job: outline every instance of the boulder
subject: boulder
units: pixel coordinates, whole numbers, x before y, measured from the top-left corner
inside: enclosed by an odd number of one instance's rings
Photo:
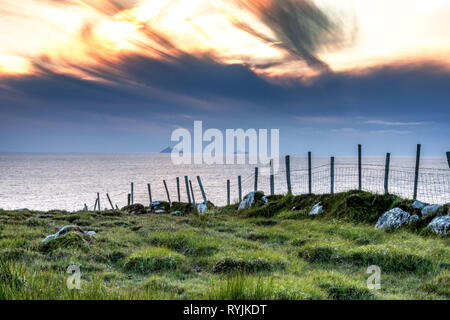
[[[320,203],[320,202],[316,204],[315,204],[312,208],[309,213],[309,215],[318,215],[324,213],[324,211],[323,207]]]
[[[263,191],[253,191],[246,195],[239,205],[238,210],[244,210],[249,209],[255,205],[258,204],[266,204],[268,201],[267,197],[265,196]]]
[[[383,229],[392,230],[400,228],[401,226],[409,224],[412,220],[410,214],[397,207],[390,210],[386,212],[380,217],[375,226],[376,229]],[[416,218],[412,218],[413,220]]]
[[[49,235],[41,242],[45,243],[53,239],[55,239],[68,233],[76,233],[78,234],[91,236],[96,234],[96,232],[94,231],[88,231],[86,232],[82,230],[79,226],[73,225],[67,225],[63,227],[60,230],[54,234]]]
[[[421,212],[422,216],[422,217],[429,218],[434,217],[441,214],[443,210],[443,206],[442,205],[434,204],[432,205],[428,205],[422,208]]]
[[[430,223],[430,224],[426,227],[431,229],[435,234],[443,235],[447,236],[450,231],[450,216],[436,216]]]
[[[157,209],[156,211],[155,209],[155,214],[163,214],[167,213],[165,210],[161,209]]]
[[[172,214],[170,215],[179,216],[184,214],[182,212],[177,210],[178,211],[173,211],[169,214]]]
[[[424,207],[429,205],[429,204],[416,200],[415,200],[412,205],[413,208],[416,209],[420,209],[424,208]]]

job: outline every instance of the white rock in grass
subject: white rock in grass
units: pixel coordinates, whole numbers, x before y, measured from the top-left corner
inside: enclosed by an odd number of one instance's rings
[[[399,208],[393,208],[382,215],[377,222],[375,226],[376,229],[386,229],[391,230],[400,228],[401,226],[409,224],[411,220],[411,215],[407,212],[406,212]]]
[[[257,194],[260,194],[261,196],[261,200],[265,203],[269,202],[268,201],[267,197],[265,197],[264,192],[259,190],[257,191],[253,191],[246,195],[239,205],[238,210],[244,210],[249,209],[254,205],[256,201],[255,201]]]
[[[446,235],[450,232],[450,216],[436,216],[430,223],[427,228],[431,228],[431,229],[435,234]]]
[[[86,235],[93,236],[91,235],[96,235],[96,232],[94,231],[88,231],[87,230]]]
[[[416,209],[421,209],[428,205],[429,205],[429,204],[416,200],[415,200],[412,205],[413,208]]]
[[[432,205],[428,205],[424,207],[421,211],[422,216],[425,217],[433,217],[440,214],[442,211],[443,207],[442,205],[434,204]]]
[[[323,207],[320,203],[320,202],[314,205],[309,213],[309,215],[318,215],[323,213],[324,211]]]
[[[43,240],[41,241],[44,243],[56,238],[57,237],[56,234],[53,234],[49,235]]]
[[[200,203],[196,205],[197,207],[197,212],[200,213],[205,213],[203,212],[207,211],[207,205],[204,203]]]

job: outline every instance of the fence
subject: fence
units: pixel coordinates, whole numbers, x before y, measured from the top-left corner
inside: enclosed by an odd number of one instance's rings
[[[291,193],[295,195],[311,193],[316,194],[336,193],[351,190],[361,190],[379,194],[387,193],[410,199],[416,199],[431,203],[446,203],[450,201],[450,169],[445,169],[420,167],[420,144],[417,148],[415,167],[399,166],[392,166],[390,161],[391,155],[387,152],[384,165],[366,163],[362,162],[362,147],[358,144],[358,163],[335,162],[335,157],[330,157],[329,163],[317,166],[313,164],[310,151],[304,168],[291,170],[290,156],[285,156],[285,168],[274,172],[272,168],[270,175],[262,175],[258,168],[244,176],[231,177],[222,181],[206,176],[203,189],[201,177],[176,177],[176,183],[164,181],[164,193],[160,193],[160,184],[152,186],[157,188],[159,198],[153,197],[157,200],[167,200],[170,196],[170,201],[201,202],[206,198],[217,205],[223,205],[240,201],[244,195],[253,190],[261,190],[268,194],[282,194]],[[152,199],[152,188],[150,183],[146,191],[135,191],[136,186],[132,183],[129,191],[107,196],[109,204],[113,209],[117,206],[109,199],[127,199],[127,203],[149,203]],[[450,168],[450,152],[447,152],[447,161]],[[96,202],[95,208],[101,208]],[[96,201],[100,201],[99,196]]]

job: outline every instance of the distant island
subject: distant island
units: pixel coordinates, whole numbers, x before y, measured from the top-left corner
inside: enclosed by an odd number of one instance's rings
[[[178,152],[178,149],[175,149],[169,146],[159,152],[162,154],[166,154],[174,152]],[[179,150],[179,153],[183,153],[182,149],[180,152]]]

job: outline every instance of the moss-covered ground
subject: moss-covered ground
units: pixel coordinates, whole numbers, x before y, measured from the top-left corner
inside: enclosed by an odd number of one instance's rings
[[[425,228],[426,222],[391,232],[374,229],[374,225],[380,215],[390,208],[399,206],[413,213],[410,201],[391,196],[352,191],[333,195],[271,196],[267,205],[238,212],[236,205],[210,210],[200,215],[190,211],[188,204],[174,204],[174,208],[187,214],[180,216],[165,214],[128,214],[124,211],[80,212],[51,211],[47,212],[23,211],[0,211],[0,299],[450,299],[450,247],[448,238],[431,234]],[[43,244],[42,239],[69,224],[97,232],[94,236],[69,233]],[[68,278],[67,269],[72,264],[81,266],[81,290],[69,290],[66,284]],[[367,288],[367,267],[375,264],[381,268],[381,287],[378,291]],[[320,200],[325,210],[324,215],[311,217],[308,213],[312,206]]]

